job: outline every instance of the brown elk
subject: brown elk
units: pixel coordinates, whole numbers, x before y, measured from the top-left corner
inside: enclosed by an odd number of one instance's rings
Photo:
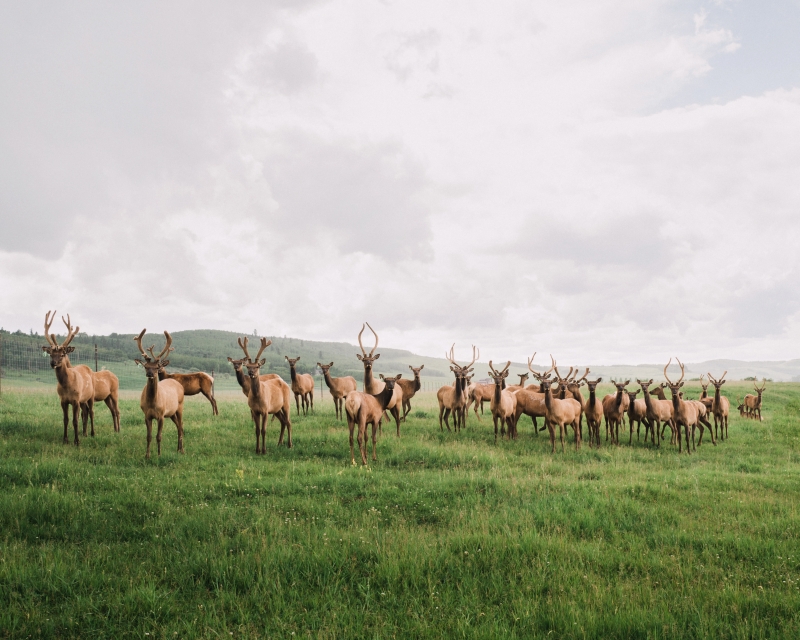
[[[63,416],[64,435],[63,442],[68,444],[69,407],[73,409],[74,444],[79,446],[78,423],[78,412],[81,411],[84,435],[86,435],[87,421],[94,402],[94,381],[91,370],[86,365],[72,366],[67,355],[75,350],[70,344],[79,331],[79,327],[72,329],[70,321],[62,319],[68,330],[65,340],[59,345],[54,336],[49,333],[56,311],[48,312],[45,319],[44,334],[49,346],[43,346],[42,350],[50,356],[50,365],[54,370],[57,381],[57,393],[60,400]]]
[[[491,402],[490,407],[493,419],[495,439],[497,442],[498,424],[498,419],[504,433],[506,425],[507,426],[509,439],[517,439],[515,419],[516,403],[515,394],[503,388],[505,380],[509,374],[508,370],[511,364],[510,360],[502,371],[498,371],[493,367],[491,359],[489,362],[489,374],[492,378],[494,382],[494,393]]]
[[[555,453],[555,438],[554,427],[558,424],[562,448],[564,452],[564,436],[567,425],[572,425],[575,436],[576,450],[580,449],[581,440],[580,435],[580,419],[582,408],[579,402],[573,398],[563,399],[554,398],[551,388],[551,382],[545,376],[556,369],[556,363],[551,354],[552,367],[543,375],[538,377],[545,395],[546,417],[546,424],[550,433],[551,447],[551,452]]]
[[[250,391],[248,397],[248,403],[255,426],[256,442],[256,453],[266,454],[266,448],[265,440],[267,417],[271,414],[279,420],[281,427],[278,445],[282,445],[285,431],[287,435],[287,448],[292,448],[292,428],[290,416],[291,388],[280,378],[261,380],[259,370],[267,360],[259,358],[263,352],[272,342],[262,337],[260,348],[254,360],[248,357],[245,364],[250,382]],[[259,449],[259,432],[261,444]]]
[[[354,377],[350,376],[340,377],[333,378],[330,374],[330,370],[334,363],[332,362],[326,365],[317,362],[317,366],[322,370],[324,378],[334,402],[335,408],[336,419],[340,419],[344,417],[344,404],[346,396],[352,391],[357,391],[357,383]]]
[[[589,392],[589,397],[584,408],[590,439],[590,448],[594,444],[598,449],[601,445],[599,430],[604,414],[602,402],[596,397],[596,386],[602,381],[602,377],[592,381],[587,379],[586,382]]]
[[[650,393],[650,395],[656,398],[660,401],[667,402],[671,408],[672,404],[671,400],[666,398],[666,395],[664,389],[668,387],[667,382],[662,382],[655,387]],[[671,430],[671,437],[670,444],[676,444],[677,442],[676,426],[672,418],[669,422],[664,422],[661,428],[660,439],[663,439],[664,432],[667,426],[669,426]]]
[[[712,413],[713,405],[713,398],[709,397],[707,389],[710,383],[701,373],[700,379],[700,383],[702,390],[699,400],[706,406],[707,411],[708,415]]]
[[[170,334],[165,330],[166,345],[158,356],[154,355],[154,346],[148,347],[149,357],[142,346],[142,339],[146,331],[144,328],[139,335],[133,338],[145,360],[134,359],[136,363],[144,367],[146,375],[146,384],[141,394],[140,405],[144,415],[147,432],[147,441],[146,458],[150,458],[150,449],[152,437],[152,423],[155,419],[157,423],[157,450],[160,457],[163,424],[165,418],[169,418],[176,424],[178,435],[178,453],[184,453],[183,438],[184,433],[182,420],[184,395],[183,388],[179,382],[171,379],[159,380],[158,370],[168,365],[170,361],[162,359],[170,350],[172,340]]]
[[[473,360],[465,366],[458,365],[454,359],[454,344],[447,356],[451,364],[450,368],[456,377],[454,386],[444,385],[437,392],[437,398],[439,406],[439,414],[440,430],[442,430],[442,419],[450,432],[448,418],[452,412],[454,423],[454,428],[458,433],[465,425],[469,399],[467,393],[467,377],[473,370],[472,366],[480,355],[473,344]]]
[[[627,411],[630,400],[625,387],[630,383],[629,379],[623,382],[612,381],[616,388],[616,393],[609,394],[604,397],[602,402],[604,411],[606,430],[606,441],[610,432],[612,443],[619,445],[619,430],[620,426],[624,427],[624,416]]]
[[[715,387],[715,392],[712,401],[711,411],[714,418],[714,433],[717,434],[717,429],[719,424],[719,436],[722,441],[728,437],[728,425],[730,406],[728,398],[721,395],[721,387],[726,382],[724,378],[728,371],[725,371],[719,379],[716,379],[708,372],[708,378]]]
[[[244,353],[244,358],[236,359],[229,357],[227,359],[232,365],[234,369],[237,381],[244,395],[249,398],[250,388],[250,381],[248,376],[244,374],[243,369],[244,365],[250,358],[248,351],[248,337],[245,336],[241,338],[237,338],[237,342]],[[277,379],[281,379],[278,374],[269,373],[271,374],[261,374],[259,378],[262,381]]]
[[[362,363],[364,367],[364,391],[370,394],[379,394],[383,389],[385,383],[374,378],[373,371],[373,363],[380,357],[380,353],[375,354],[379,341],[378,335],[368,323],[364,323],[361,330],[358,335],[358,340],[362,353],[356,356]],[[386,408],[391,413],[395,420],[397,432],[397,437],[400,437],[400,413],[403,403],[403,392],[401,386],[393,385],[393,396]],[[367,326],[375,337],[375,344],[368,355],[364,348],[362,341],[362,334]]]
[[[195,372],[187,374],[168,373],[163,366],[158,372],[159,380],[172,379],[178,382],[184,388],[184,396],[191,396],[201,394],[205,396],[211,404],[212,408],[212,415],[218,415],[218,410],[216,401],[213,395],[213,378],[208,374],[204,372]]]
[[[512,393],[525,388],[525,383],[531,375],[527,372],[521,374],[517,374],[520,379],[518,385],[513,385],[505,386],[504,389]]]
[[[118,377],[110,371],[106,370],[102,370],[98,372],[92,371],[94,390],[94,403],[103,401],[111,412],[114,431],[120,432],[119,383]],[[92,435],[94,435],[94,413],[93,406],[89,415],[92,425]]]
[[[353,437],[355,425],[358,424],[358,443],[363,465],[367,465],[367,443],[366,426],[371,423],[372,428],[372,459],[377,461],[376,450],[376,436],[385,411],[389,404],[393,401],[395,384],[400,375],[396,377],[385,377],[383,389],[375,395],[367,392],[352,391],[346,396],[345,407],[349,431],[349,439],[351,455],[351,463],[355,466],[354,451],[354,442]]]
[[[627,412],[629,425],[630,429],[629,444],[632,444],[632,434],[635,421],[637,425],[637,442],[640,438],[640,428],[643,421],[646,429],[645,434],[645,443],[647,440],[647,436],[650,426],[647,420],[647,408],[645,399],[635,399],[640,390],[627,392],[629,399],[629,404]]]
[[[411,410],[410,400],[421,388],[420,372],[425,366],[415,367],[408,365],[414,375],[413,380],[407,380],[396,378],[396,384],[400,386],[402,390],[402,403],[403,413],[402,417],[403,421]]]
[[[738,404],[737,409],[740,413],[740,417],[746,417],[746,412],[747,410],[744,402],[742,398],[741,397],[737,397],[737,402]]]
[[[754,389],[758,395],[748,394],[744,396],[744,403],[747,410],[748,416],[754,419],[757,417],[760,422],[762,421],[761,411],[762,401],[762,395],[766,385],[766,379],[762,379],[763,385],[759,388],[757,384],[754,381]]]
[[[686,442],[687,454],[691,454],[691,447],[689,439],[690,427],[693,431],[697,426],[699,420],[698,407],[692,402],[683,400],[680,396],[680,389],[684,386],[683,379],[685,376],[685,369],[683,364],[677,360],[681,370],[681,377],[675,382],[671,381],[668,376],[667,371],[668,367],[671,362],[671,357],[664,369],[664,375],[672,394],[673,414],[673,418],[675,425],[679,452],[681,452],[681,425],[684,429]]]
[[[660,447],[662,427],[662,423],[666,424],[670,424],[670,428],[674,432],[672,423],[673,415],[672,402],[665,399],[655,399],[655,393],[649,391],[649,387],[653,384],[653,380],[645,381],[637,379],[637,383],[641,386],[643,397],[646,407],[646,418],[650,425],[651,441],[654,446]]]
[[[309,407],[313,410],[314,387],[315,385],[313,376],[309,374],[298,374],[296,371],[296,364],[301,357],[293,358],[285,357],[290,366],[291,388],[295,397],[298,414],[300,413],[300,404],[302,400],[303,415],[307,415]]]
[[[475,415],[479,420],[481,419],[478,413],[478,406],[480,406],[481,414],[484,412],[484,402],[490,402],[494,392],[494,384],[475,383],[472,387],[468,400],[472,404]]]
[[[700,400],[688,400],[697,406],[698,412],[698,427],[700,431],[700,437],[697,443],[697,446],[701,446],[704,433],[704,428],[707,428],[711,435],[712,443],[716,447],[716,441],[713,429],[708,419],[710,412],[707,408],[705,403]],[[693,427],[692,436],[692,442],[694,448],[695,435]]]

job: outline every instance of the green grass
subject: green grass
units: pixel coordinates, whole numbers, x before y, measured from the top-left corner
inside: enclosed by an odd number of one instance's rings
[[[350,465],[346,425],[335,422],[328,396],[312,418],[293,416],[295,449],[277,448],[277,422],[268,428],[268,454],[256,457],[252,423],[243,395],[220,396],[220,416],[214,419],[204,398],[186,400],[186,455],[176,454],[176,433],[171,421],[165,425],[162,457],[145,461],[145,431],[137,399],[130,393],[122,402],[122,432],[114,435],[106,407],[98,408],[97,438],[83,438],[79,447],[61,445],[61,416],[54,390],[46,394],[3,390],[0,415],[0,637],[184,638],[296,637],[403,637],[716,638],[797,637],[800,633],[800,433],[800,384],[772,384],[765,394],[764,423],[732,418],[729,440],[681,457],[668,443],[658,452],[640,443],[550,454],[546,434],[534,435],[528,418],[521,421],[519,441],[494,443],[489,414],[480,424],[472,417],[461,435],[439,432],[434,393],[417,399],[399,441],[387,424],[378,445],[379,460],[367,469]]]

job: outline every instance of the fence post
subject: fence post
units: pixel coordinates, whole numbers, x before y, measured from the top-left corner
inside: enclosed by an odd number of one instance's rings
[[[98,370],[98,350],[96,342],[94,345],[94,352],[95,368],[95,372],[99,371]]]

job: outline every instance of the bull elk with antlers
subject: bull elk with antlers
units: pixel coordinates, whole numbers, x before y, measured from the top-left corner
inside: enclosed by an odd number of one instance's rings
[[[324,378],[334,402],[336,419],[340,419],[344,417],[344,404],[346,396],[352,391],[357,391],[357,383],[354,377],[350,376],[340,377],[331,377],[330,370],[334,363],[332,362],[326,365],[317,362],[317,365],[323,373]]]
[[[721,395],[721,386],[726,383],[725,378],[727,371],[725,371],[719,379],[716,379],[708,372],[708,378],[715,388],[715,392],[712,401],[711,412],[714,418],[714,432],[716,435],[719,427],[718,435],[722,441],[728,437],[728,423],[730,408],[730,404],[728,398]]]
[[[619,429],[621,424],[624,428],[624,416],[628,408],[630,400],[625,388],[631,381],[620,382],[612,381],[616,388],[616,393],[606,395],[602,401],[604,411],[606,428],[606,438],[608,441],[608,435],[610,430],[612,443],[619,444]]]
[[[465,425],[469,400],[467,392],[467,377],[473,370],[472,366],[479,355],[474,345],[472,346],[473,352],[473,360],[465,366],[458,365],[454,358],[454,343],[450,351],[446,356],[451,364],[450,368],[456,378],[454,386],[446,385],[442,386],[437,392],[437,398],[439,406],[439,414],[440,430],[442,430],[442,420],[449,431],[451,430],[448,421],[448,417],[453,414],[454,428],[458,433]]]
[[[762,401],[762,395],[766,385],[766,379],[762,379],[763,385],[759,388],[757,384],[754,381],[754,389],[757,395],[749,394],[745,395],[744,400],[744,404],[747,410],[748,416],[754,419],[757,417],[760,422],[762,421],[761,411]]]
[[[579,402],[573,398],[563,399],[554,398],[551,387],[551,381],[545,377],[556,369],[556,362],[551,355],[552,366],[545,374],[537,375],[545,394],[546,418],[546,424],[550,433],[551,453],[555,453],[555,425],[558,425],[562,448],[564,452],[564,436],[567,425],[572,425],[575,434],[576,450],[580,448],[581,441],[580,434],[580,417],[582,409]]]
[[[368,323],[364,323],[361,330],[358,335],[358,341],[362,354],[356,354],[358,359],[361,361],[364,367],[364,391],[370,394],[374,395],[379,393],[383,390],[385,382],[375,379],[373,375],[373,364],[380,357],[380,353],[375,354],[379,341],[378,335]],[[403,402],[403,392],[401,386],[393,385],[393,395],[386,409],[391,412],[396,422],[397,437],[400,437],[400,412]],[[362,337],[365,327],[369,327],[375,338],[375,344],[372,349],[368,354],[363,346]]]
[[[184,453],[183,438],[184,433],[182,419],[183,410],[184,392],[182,385],[178,381],[170,379],[159,381],[158,370],[169,365],[169,360],[161,359],[170,352],[172,340],[168,332],[164,331],[166,342],[165,346],[158,356],[154,355],[154,345],[148,348],[149,357],[142,345],[142,339],[147,329],[143,329],[134,339],[144,360],[135,359],[136,363],[144,367],[146,375],[146,384],[141,394],[140,405],[144,415],[147,432],[147,439],[146,458],[150,458],[150,449],[152,437],[152,423],[155,419],[157,423],[157,450],[160,457],[163,424],[165,418],[169,418],[176,424],[178,435],[178,453]]]
[[[535,389],[533,385],[523,388],[515,393],[516,404],[515,417],[515,429],[518,424],[520,418],[523,414],[531,417],[534,428],[534,433],[538,434],[540,428],[538,427],[537,418],[541,418],[546,421],[546,413],[545,396],[541,384],[541,376],[531,368],[532,363],[536,353],[532,357],[528,359],[528,369],[535,378],[540,381],[539,389]],[[540,430],[547,429],[546,424]],[[549,378],[549,374],[545,377]]]
[[[353,437],[355,426],[358,423],[358,433],[357,437],[363,465],[367,465],[366,425],[371,424],[372,428],[372,459],[377,461],[376,450],[376,436],[385,411],[394,398],[395,383],[399,379],[399,375],[395,377],[385,377],[383,389],[375,395],[367,392],[352,391],[346,396],[345,407],[349,431],[349,440],[351,455],[351,463],[355,466],[354,451],[354,441]]]
[[[590,437],[590,447],[594,444],[598,449],[601,445],[599,430],[604,415],[602,402],[596,397],[596,387],[602,381],[602,377],[593,381],[587,379],[586,382],[589,392],[589,397],[585,406],[584,411],[586,416],[587,426]]]
[[[72,368],[68,355],[75,350],[70,344],[79,331],[79,326],[72,330],[71,321],[62,319],[68,330],[65,340],[59,345],[55,338],[49,331],[56,313],[48,311],[45,318],[44,335],[49,345],[41,347],[50,357],[50,365],[54,370],[57,381],[57,392],[62,407],[64,429],[63,442],[68,444],[69,407],[73,411],[74,444],[79,446],[78,423],[78,412],[81,411],[84,435],[86,435],[87,423],[90,411],[94,401],[94,382],[91,370],[83,364]],[[92,437],[94,432],[92,427]]]
[[[420,375],[424,365],[416,368],[408,364],[413,374],[413,380],[407,380],[396,377],[396,385],[399,385],[402,390],[402,403],[403,413],[402,418],[404,421],[411,410],[411,405],[410,400],[421,388],[421,382]]]
[[[298,414],[300,413],[300,404],[302,400],[302,406],[303,414],[306,416],[310,407],[313,411],[314,383],[313,375],[308,374],[298,374],[296,370],[296,364],[301,357],[293,358],[285,357],[290,367],[291,388],[295,397]]]
[[[291,389],[281,378],[262,380],[260,376],[260,367],[264,365],[267,360],[261,358],[262,353],[272,343],[265,338],[260,338],[260,348],[254,360],[248,354],[246,364],[250,385],[248,403],[255,426],[256,444],[256,454],[266,454],[266,448],[265,442],[267,418],[270,414],[276,417],[282,425],[278,442],[279,447],[283,442],[285,430],[287,434],[287,448],[292,448],[292,428],[290,416]]]
[[[680,391],[684,384],[683,379],[685,376],[685,369],[683,364],[677,360],[681,370],[681,377],[675,382],[671,381],[668,376],[667,370],[672,358],[664,368],[664,375],[667,381],[667,384],[672,394],[673,418],[675,425],[679,452],[681,452],[681,425],[684,429],[686,442],[687,454],[691,454],[691,447],[689,439],[689,432],[690,428],[694,431],[698,424],[699,418],[698,408],[693,402],[682,400]]]
[[[249,376],[245,375],[243,371],[244,365],[250,358],[248,351],[248,337],[245,336],[241,338],[237,338],[237,342],[244,354],[244,357],[239,359],[227,358],[233,366],[237,381],[244,395],[249,398],[250,390],[250,381]],[[277,379],[281,379],[278,374],[268,373],[270,374],[261,374],[258,378],[262,381]]]

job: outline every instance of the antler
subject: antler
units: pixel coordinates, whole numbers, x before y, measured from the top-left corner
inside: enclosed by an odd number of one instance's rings
[[[672,384],[672,382],[669,378],[667,372],[668,367],[671,363],[671,357],[667,365],[665,366],[664,371],[664,375],[667,381],[671,384]]]
[[[245,335],[243,338],[237,338],[237,341],[240,347],[243,351],[247,359],[251,361],[247,348],[248,343],[248,339]]]
[[[476,349],[475,345],[472,345],[473,355],[472,361],[464,367],[465,370],[469,369],[475,362],[479,356],[479,349],[476,356]]]
[[[146,328],[141,331],[139,335],[133,338],[137,345],[142,356],[148,361],[152,360],[146,353],[142,346],[142,339],[146,332]]]
[[[262,337],[260,340],[261,345],[259,350],[254,361],[250,362],[258,362],[261,355],[266,348],[271,345],[271,340],[267,340],[267,339]]]
[[[588,381],[587,377],[590,371],[590,367],[587,367],[582,377],[574,381],[576,384],[580,384],[583,381]],[[576,374],[577,376],[577,372],[576,370]]]
[[[163,349],[155,359],[160,360],[163,356],[167,354],[174,349],[171,348],[172,340],[171,336],[165,329],[164,333],[166,338],[166,343]]]
[[[532,372],[531,373],[537,374],[536,373],[532,368],[532,364],[536,354],[536,352],[534,352],[533,356],[527,360],[528,369]]]
[[[555,369],[556,363],[554,359],[553,358],[552,354],[550,354],[551,360],[551,368],[547,370],[543,375],[542,373],[542,377],[546,376]],[[557,372],[556,370],[556,375],[558,375]]]
[[[507,363],[506,366],[499,372],[493,367],[491,359],[489,362],[489,366],[493,374],[499,377],[504,375],[502,374],[506,374],[510,366],[511,362],[510,359]]]
[[[760,388],[754,381],[754,386],[757,391],[762,393],[766,386],[766,379],[764,378],[762,378],[763,385]]]
[[[370,350],[369,356],[372,356],[376,349],[378,345],[379,340],[378,335],[375,331],[369,324],[370,323],[366,322],[366,326],[371,330],[375,337],[375,344],[371,351]],[[363,332],[363,327],[362,330]]]
[[[80,327],[76,327],[73,332],[70,319],[70,315],[68,313],[66,321],[62,315],[62,320],[68,329],[68,333],[67,337],[61,346],[62,348],[67,347],[75,336],[79,331]]]
[[[681,384],[679,383],[683,380],[685,373],[685,369],[683,363],[681,363],[679,359],[676,356],[676,361],[677,361],[681,369],[681,376],[677,383],[675,384]]]
[[[44,335],[49,344],[54,347],[59,347],[54,337],[50,335],[49,330],[51,326],[55,316],[56,311],[55,310],[51,312],[49,310],[46,315],[44,327]],[[52,312],[52,316],[50,315]]]

